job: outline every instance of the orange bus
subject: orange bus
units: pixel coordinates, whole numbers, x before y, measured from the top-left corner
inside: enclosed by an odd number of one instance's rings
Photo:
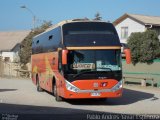
[[[32,79],[33,83],[37,86],[37,91],[45,90],[50,92],[54,94],[56,101],[62,100],[62,98],[69,99],[94,98],[107,98],[118,97],[122,96],[122,79],[121,46],[120,41],[114,26],[110,23],[106,22],[91,20],[75,19],[77,20],[69,20],[63,21],[55,25],[48,29],[44,32],[34,37],[32,43],[32,54],[31,58],[32,64]],[[126,55],[126,59],[127,63],[130,63],[130,53],[129,48],[125,50]]]

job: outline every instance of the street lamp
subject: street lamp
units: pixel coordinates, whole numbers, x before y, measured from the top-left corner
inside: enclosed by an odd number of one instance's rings
[[[33,18],[33,29],[35,29],[36,17],[32,10],[27,7],[24,5],[20,7],[27,10],[32,14]]]

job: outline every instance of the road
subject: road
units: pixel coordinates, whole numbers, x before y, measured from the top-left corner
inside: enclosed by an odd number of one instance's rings
[[[156,88],[146,87],[148,88],[133,86],[128,86],[128,85],[124,87],[123,97],[119,98],[112,98],[105,100],[107,101],[102,101],[90,99],[86,100],[65,100],[61,102],[56,102],[53,96],[50,94],[46,92],[38,92],[36,91],[36,87],[32,82],[30,79],[12,79],[0,78],[0,109],[1,117],[9,115],[14,115],[21,114],[25,115],[32,114],[38,115],[36,114],[42,114],[59,115],[59,116],[56,117],[63,117],[59,114],[64,115],[78,114],[93,113],[97,113],[120,114],[160,114],[160,89]],[[87,116],[88,118],[87,119],[93,116]]]

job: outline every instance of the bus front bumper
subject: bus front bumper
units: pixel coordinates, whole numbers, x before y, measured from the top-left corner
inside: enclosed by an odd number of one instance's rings
[[[119,90],[113,91],[111,89],[99,90],[81,90],[77,92],[74,92],[66,90],[65,93],[66,93],[64,97],[64,98],[69,99],[74,99],[89,98],[111,98],[120,97],[122,96],[122,92],[123,90],[121,87]]]

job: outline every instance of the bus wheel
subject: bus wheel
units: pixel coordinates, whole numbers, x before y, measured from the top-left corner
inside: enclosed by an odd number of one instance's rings
[[[37,90],[38,92],[42,92],[43,90],[40,86],[39,78],[40,77],[36,76],[37,86]]]
[[[104,102],[107,101],[107,98],[99,98],[99,100]]]
[[[54,92],[55,100],[59,102],[60,101],[62,101],[62,99],[59,95],[58,97],[56,84],[55,82],[54,87]]]

